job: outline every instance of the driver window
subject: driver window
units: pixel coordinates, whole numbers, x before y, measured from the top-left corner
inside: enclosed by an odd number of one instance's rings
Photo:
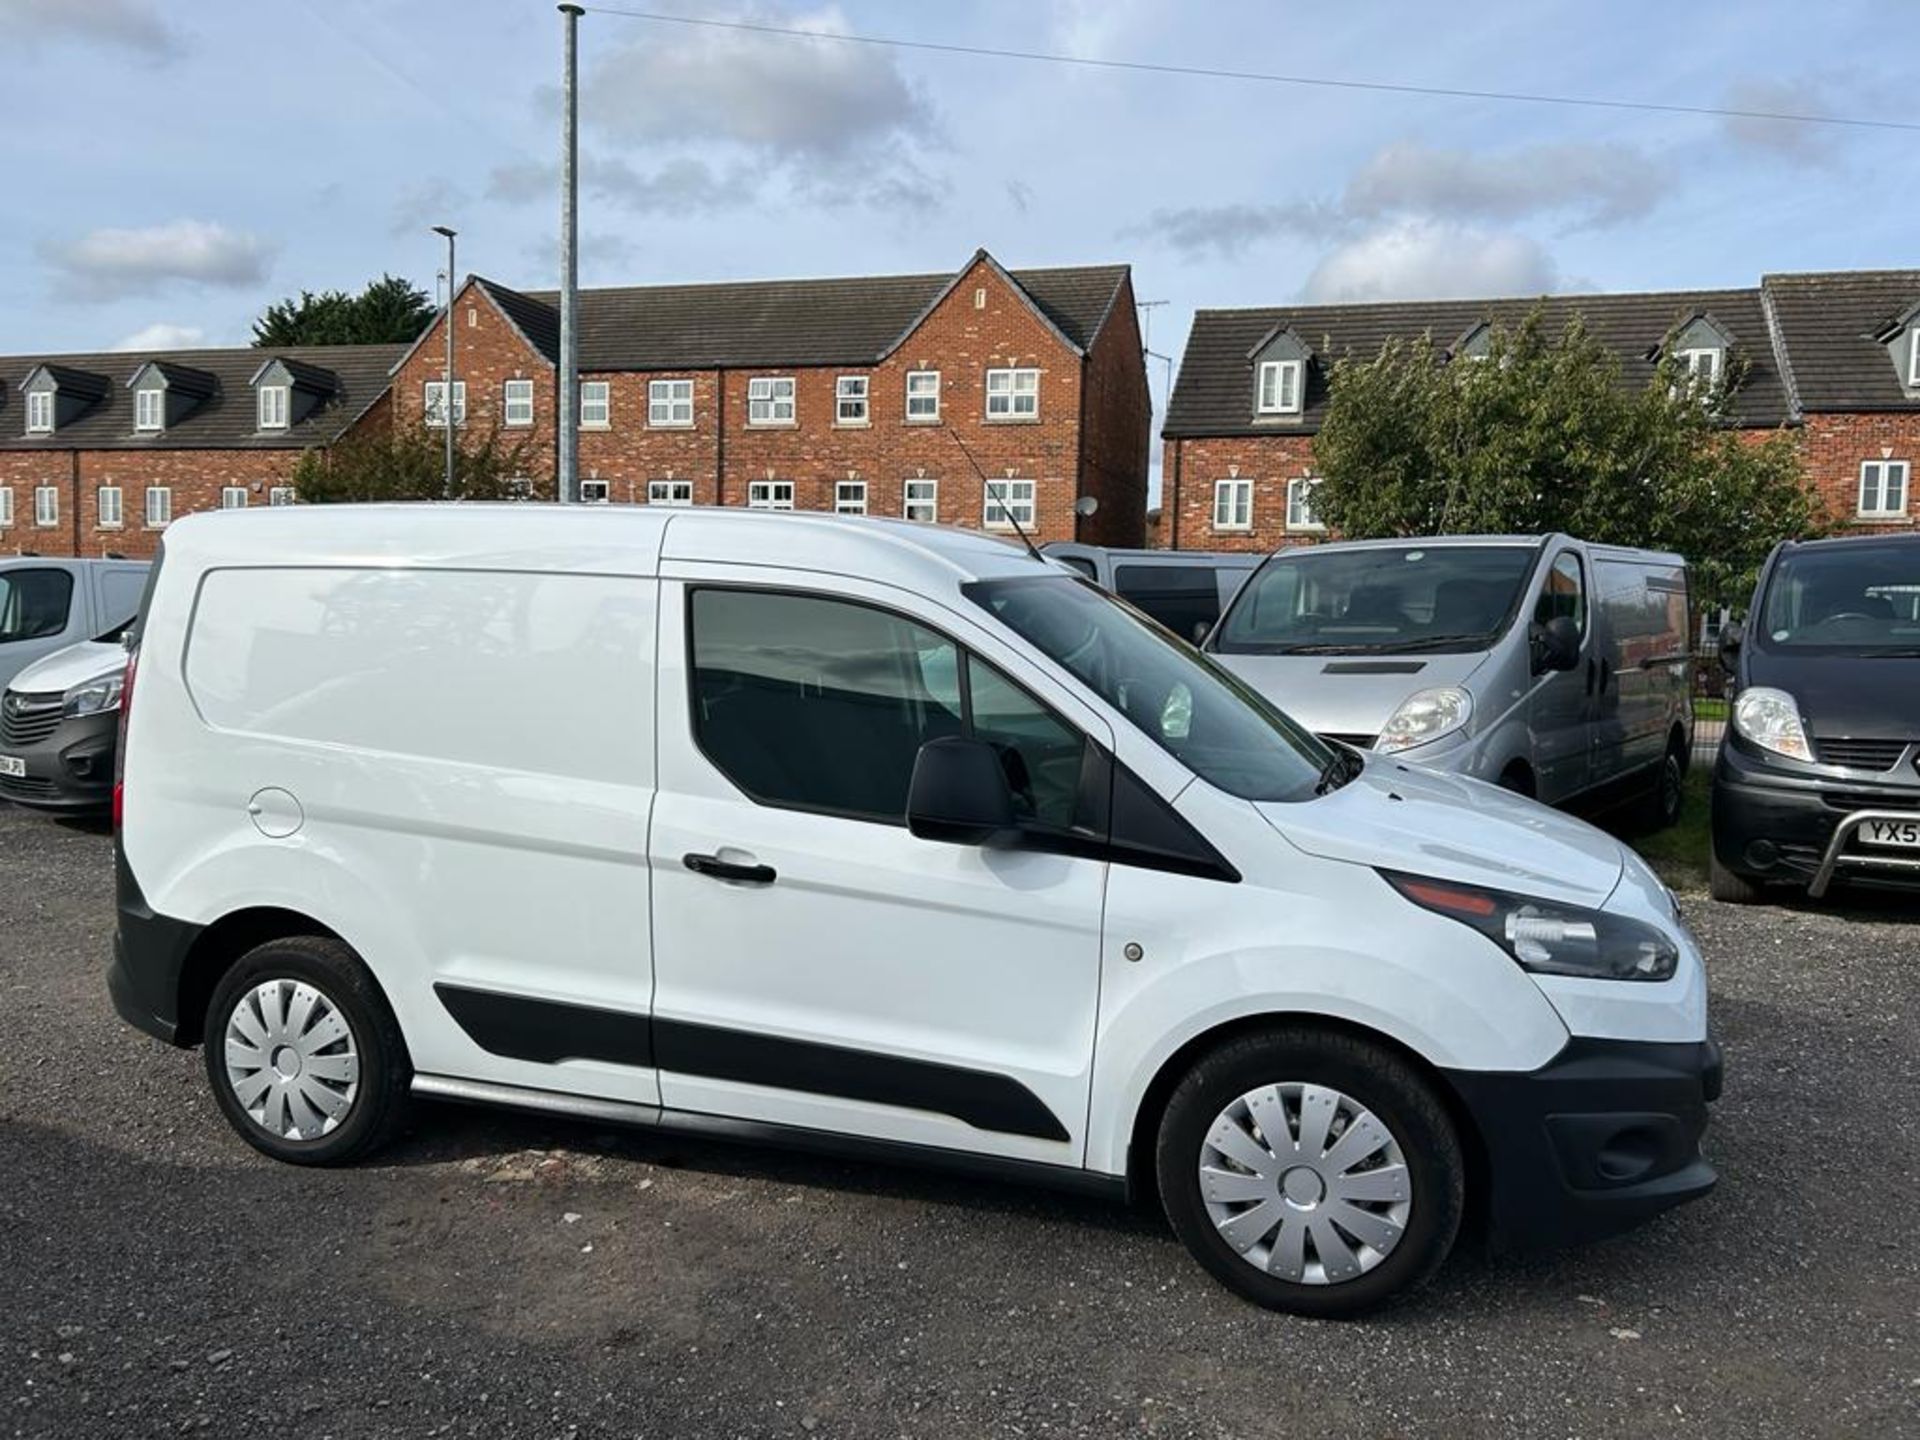
[[[969,655],[967,667],[972,707],[973,735],[991,745],[999,755],[1013,794],[1016,815],[1023,822],[1060,830],[1072,827],[1077,808],[1084,741],[1079,733],[987,663]]]
[[[1553,619],[1565,617],[1572,622],[1577,633],[1584,636],[1586,615],[1584,572],[1578,554],[1564,550],[1553,562],[1536,606],[1534,619],[1537,624],[1544,625]]]

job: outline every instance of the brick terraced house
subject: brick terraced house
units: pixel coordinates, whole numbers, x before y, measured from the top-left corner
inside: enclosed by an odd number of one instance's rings
[[[616,503],[729,505],[863,513],[1011,531],[999,499],[1034,539],[1143,544],[1151,410],[1130,272],[1125,265],[1008,271],[982,250],[953,274],[587,289],[579,295],[579,470],[583,499]],[[538,461],[531,492],[550,497],[556,484],[557,294],[519,291],[473,276],[451,305],[455,344],[454,422],[524,432]],[[438,319],[395,368],[391,398],[397,420],[444,424],[444,332]],[[974,462],[1001,493],[990,502]]]
[[[1623,384],[1645,385],[1666,352],[1704,381],[1732,380],[1728,422],[1755,436],[1784,428],[1800,438],[1809,476],[1844,529],[1889,530],[1913,525],[1912,467],[1920,448],[1920,270],[1767,275],[1758,288],[1478,301],[1410,302],[1201,311],[1195,318],[1163,428],[1163,502],[1155,543],[1178,548],[1269,550],[1325,536],[1313,512],[1313,439],[1326,413],[1331,369],[1341,357],[1371,358],[1389,337],[1429,338],[1449,364],[1484,349],[1490,324],[1514,324],[1538,305],[1551,334],[1576,314],[1621,361]]]
[[[0,554],[27,552],[45,555],[150,555],[172,518],[205,509],[286,503],[294,497],[288,482],[302,449],[328,444],[357,424],[378,423],[384,413],[389,373],[406,347],[386,345],[0,357]]]

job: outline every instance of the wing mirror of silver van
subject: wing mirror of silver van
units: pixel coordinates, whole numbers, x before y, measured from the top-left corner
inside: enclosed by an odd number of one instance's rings
[[[1204,648],[1204,644],[1212,628],[1211,622],[1203,620],[1197,620],[1192,624],[1191,635],[1191,641],[1196,648]]]
[[[1537,624],[1531,628],[1529,639],[1533,674],[1572,670],[1578,665],[1581,640],[1579,632],[1572,619],[1565,616],[1555,616],[1543,625]]]
[[[1739,622],[1728,621],[1721,629],[1718,651],[1719,662],[1723,670],[1730,676],[1737,674],[1738,659],[1743,639],[1743,628]]]
[[[918,838],[968,845],[983,845],[1007,839],[1017,828],[1010,786],[996,751],[984,741],[955,736],[928,741],[918,750],[909,788],[907,820],[910,832]]]

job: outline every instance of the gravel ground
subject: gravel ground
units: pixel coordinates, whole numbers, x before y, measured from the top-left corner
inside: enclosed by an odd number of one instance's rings
[[[1418,1299],[1366,1324],[1317,1324],[1261,1313],[1212,1284],[1153,1216],[1044,1192],[423,1105],[409,1137],[373,1163],[318,1173],[270,1163],[229,1133],[205,1090],[198,1054],[175,1052],[121,1025],[101,980],[112,925],[109,839],[0,807],[0,1435],[73,1437],[154,1436],[1049,1436],[1575,1437],[1920,1435],[1920,1248],[1910,1224],[1920,1159],[1920,909],[1889,903],[1831,912],[1689,904],[1709,958],[1730,1076],[1708,1143],[1724,1179],[1716,1194],[1607,1245],[1528,1261],[1460,1255]]]

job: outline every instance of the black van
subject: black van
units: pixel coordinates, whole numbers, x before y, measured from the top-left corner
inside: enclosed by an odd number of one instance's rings
[[[1782,543],[1763,566],[1746,623],[1723,634],[1722,660],[1736,682],[1729,722],[1716,764],[1712,796],[1711,892],[1717,900],[1755,901],[1763,884],[1790,883],[1819,899],[1835,879],[1920,886],[1920,534]]]

